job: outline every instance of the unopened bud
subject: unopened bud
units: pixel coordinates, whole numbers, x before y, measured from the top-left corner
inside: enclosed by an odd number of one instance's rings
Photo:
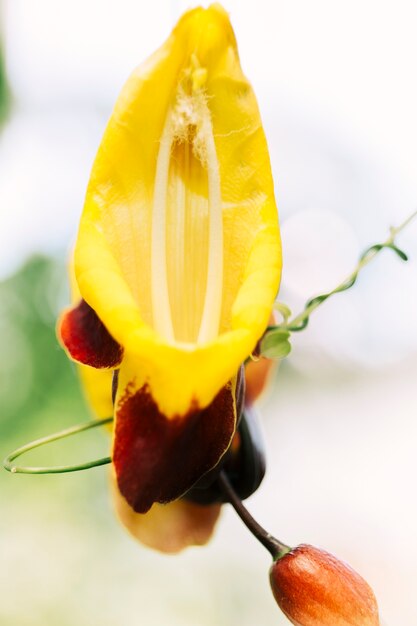
[[[373,591],[363,578],[345,563],[337,559],[333,555],[309,545],[300,545],[273,563],[270,572],[270,580],[273,593],[278,605],[291,622],[297,626],[380,626],[377,603]]]

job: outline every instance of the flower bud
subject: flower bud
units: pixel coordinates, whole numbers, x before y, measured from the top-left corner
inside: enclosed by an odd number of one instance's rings
[[[277,366],[277,362],[272,359],[261,357],[256,361],[251,361],[245,366],[246,388],[246,402],[252,404],[267,390]]]
[[[270,570],[270,580],[273,593],[278,605],[291,622],[297,626],[379,626],[378,608],[373,591],[363,578],[346,564],[327,552],[308,545],[302,544],[275,561]]]
[[[245,366],[246,392],[245,398],[246,404],[253,404],[268,388],[269,384],[272,380],[273,376],[278,364],[276,360],[269,358],[261,357],[256,360],[249,360]],[[273,325],[277,323],[273,312],[269,319],[269,325]]]

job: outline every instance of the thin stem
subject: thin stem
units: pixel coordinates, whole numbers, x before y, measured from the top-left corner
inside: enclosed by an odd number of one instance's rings
[[[31,442],[15,450],[4,459],[3,464],[4,468],[12,473],[39,474],[44,474],[63,473],[79,471],[102,465],[111,463],[111,457],[104,457],[99,459],[76,465],[69,465],[45,467],[33,467],[17,466],[13,465],[13,461],[22,455],[36,448],[50,443],[96,427],[104,425],[113,421],[113,417],[109,417],[103,419],[90,421],[83,424],[77,425]]]
[[[393,241],[396,235],[407,227],[411,222],[417,215],[417,210],[414,212],[409,216],[404,221],[400,226],[391,228],[392,240]]]
[[[370,247],[361,257],[356,267],[352,273],[336,287],[328,293],[312,298],[307,304],[303,311],[291,320],[280,325],[279,328],[285,329],[291,331],[303,330],[307,324],[310,315],[316,309],[329,297],[337,293],[347,290],[355,283],[359,273],[366,266],[385,248],[390,248],[396,252],[403,260],[407,260],[406,255],[394,245],[395,238],[400,232],[404,230],[417,215],[417,211],[415,211],[402,223],[397,227],[390,227],[390,236],[383,242]]]
[[[218,483],[223,493],[227,500],[233,507],[240,518],[249,530],[270,553],[274,560],[278,560],[291,550],[291,548],[274,537],[263,528],[252,516],[246,508],[233,488],[225,472],[221,471],[218,478]]]

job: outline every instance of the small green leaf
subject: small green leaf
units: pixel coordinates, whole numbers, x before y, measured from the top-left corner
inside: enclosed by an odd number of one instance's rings
[[[290,333],[286,330],[278,328],[266,332],[261,342],[260,349],[260,354],[265,357],[281,359],[286,357],[291,352],[291,345],[289,341]]]
[[[394,251],[403,261],[408,261],[408,257],[405,252],[393,244],[388,246],[386,247],[388,247]]]
[[[292,313],[289,307],[285,304],[281,302],[276,301],[274,304],[274,309],[278,311],[281,315],[283,319],[283,320],[285,324],[290,317]]]

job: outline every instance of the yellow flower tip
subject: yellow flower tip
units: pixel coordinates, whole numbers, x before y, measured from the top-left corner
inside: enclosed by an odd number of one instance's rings
[[[292,550],[274,562],[270,571],[270,582],[275,599],[283,612],[295,626],[380,626],[377,603],[373,591],[365,580],[356,572],[346,564],[325,551],[312,546],[303,544]]]
[[[281,249],[269,157],[255,96],[241,69],[234,34],[227,13],[217,3],[206,9],[200,7],[185,13],[163,46],[130,77],[115,107],[93,167],[75,250],[75,272],[80,293],[124,353],[121,376],[124,385],[134,383],[136,391],[146,385],[164,416],[183,415],[195,403],[201,408],[207,407],[255,347],[265,328],[279,285],[281,269]]]
[[[204,60],[206,55],[212,54],[219,46],[224,46],[226,43],[236,47],[236,39],[230,21],[228,13],[220,3],[213,3],[207,8],[197,7],[188,11],[182,16],[173,32],[173,36],[182,37],[185,35],[189,38],[190,49],[197,49]]]

